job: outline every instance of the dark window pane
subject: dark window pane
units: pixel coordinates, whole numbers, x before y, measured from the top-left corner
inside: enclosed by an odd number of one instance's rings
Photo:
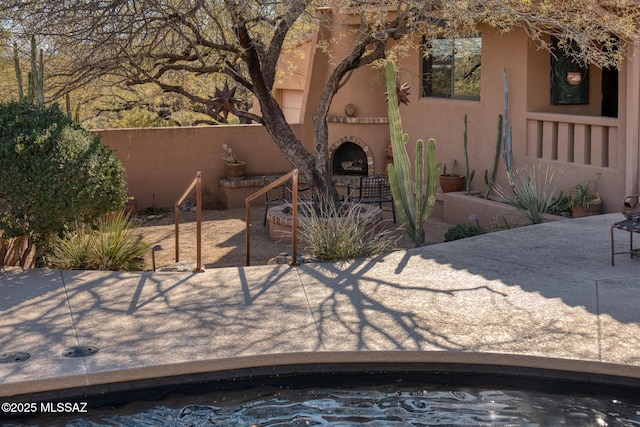
[[[437,39],[432,42],[431,55],[423,61],[423,92],[424,96],[451,98],[459,98],[480,99],[480,77],[482,41],[480,35],[470,37],[462,37],[454,40],[448,39]]]
[[[481,55],[482,43],[480,37],[469,37],[467,38],[459,38],[455,40],[455,54],[454,59],[455,68],[454,91],[454,96],[461,97],[480,98],[480,77]]]

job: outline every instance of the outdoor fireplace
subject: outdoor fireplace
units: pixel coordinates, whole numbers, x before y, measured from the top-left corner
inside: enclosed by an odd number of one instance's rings
[[[346,175],[367,176],[373,174],[373,158],[368,146],[361,141],[354,137],[345,137],[338,141],[330,148],[330,152],[332,169],[332,173],[338,175]]]

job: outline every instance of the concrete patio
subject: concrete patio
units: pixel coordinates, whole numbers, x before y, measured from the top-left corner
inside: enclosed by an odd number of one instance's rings
[[[310,264],[297,267],[265,266],[217,269],[199,273],[139,273],[5,269],[0,271],[0,353],[29,352],[28,361],[0,363],[0,396],[110,384],[183,375],[287,365],[308,366],[316,370],[320,364],[359,363],[464,363],[490,367],[548,369],[599,376],[614,375],[623,384],[639,387],[640,381],[640,259],[618,254],[615,267],[610,266],[610,224],[624,218],[619,213],[519,228],[340,264]],[[88,357],[66,358],[62,353],[75,346],[88,346],[98,352]],[[616,251],[628,248],[627,233],[617,233]]]

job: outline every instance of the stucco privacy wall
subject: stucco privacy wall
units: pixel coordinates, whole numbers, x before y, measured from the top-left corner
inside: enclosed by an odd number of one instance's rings
[[[197,171],[202,171],[203,179],[203,207],[219,207],[220,194],[219,179],[224,177],[223,143],[229,145],[237,155],[238,159],[246,161],[246,174],[255,176],[285,173],[293,168],[284,157],[261,125],[231,125],[224,126],[97,130],[95,132],[101,136],[103,143],[114,151],[125,167],[128,188],[133,194],[140,209],[151,207],[154,202],[155,193],[155,207],[172,207],[195,177]]]

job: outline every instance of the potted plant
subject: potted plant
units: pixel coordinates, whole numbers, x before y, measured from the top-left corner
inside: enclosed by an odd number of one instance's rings
[[[226,153],[226,156],[222,158],[225,160],[225,171],[227,179],[234,180],[239,180],[245,177],[245,166],[246,162],[238,160],[235,154],[232,150],[226,143],[222,146]]]
[[[576,184],[571,188],[570,193],[572,209],[572,217],[577,218],[592,215],[600,214],[602,211],[602,202],[598,192],[598,182],[601,174],[597,173],[596,178]]]
[[[465,177],[460,175],[455,174],[455,170],[457,163],[455,159],[452,159],[451,172],[447,173],[446,165],[443,166],[443,173],[439,177],[439,183],[443,193],[460,191],[464,188],[465,182]]]

